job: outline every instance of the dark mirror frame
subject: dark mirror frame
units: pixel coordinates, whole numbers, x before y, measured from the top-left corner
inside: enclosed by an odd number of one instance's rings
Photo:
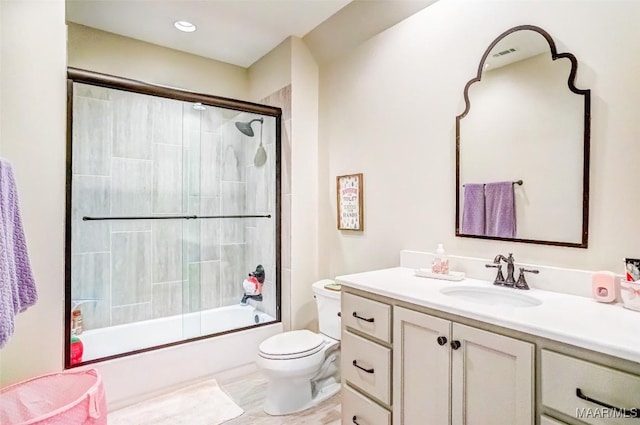
[[[552,37],[545,31],[537,26],[527,25],[520,25],[507,30],[497,37],[488,47],[481,58],[476,77],[469,80],[464,89],[465,110],[460,115],[456,116],[456,205],[455,236],[460,237],[495,240],[580,248],[588,248],[589,195],[589,168],[590,146],[590,89],[578,89],[574,84],[577,71],[577,61],[574,55],[570,53],[558,53]],[[582,241],[578,243],[550,241],[530,239],[510,238],[465,234],[461,233],[460,213],[461,207],[460,197],[461,193],[460,170],[460,120],[466,116],[470,109],[469,90],[472,84],[480,81],[486,59],[497,43],[510,34],[522,30],[530,30],[538,33],[544,37],[549,44],[552,60],[566,58],[571,61],[571,70],[567,83],[569,88],[573,93],[584,96],[584,137],[583,160],[583,194]]]

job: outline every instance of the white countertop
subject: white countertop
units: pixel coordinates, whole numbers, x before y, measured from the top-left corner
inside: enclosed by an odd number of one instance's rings
[[[542,290],[532,289],[528,291],[497,287],[488,282],[469,278],[459,281],[448,281],[414,276],[414,269],[398,267],[335,277],[335,280],[343,285],[391,298],[484,322],[600,352],[640,363],[640,312],[627,309],[620,304],[602,304],[590,298]],[[513,307],[501,305],[488,305],[462,300],[439,292],[442,288],[462,285],[467,286],[488,287],[525,294],[543,301],[541,305],[530,307]]]

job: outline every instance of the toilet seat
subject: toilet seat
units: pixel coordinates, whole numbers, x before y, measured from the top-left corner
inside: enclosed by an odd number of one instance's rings
[[[264,358],[275,360],[284,360],[304,358],[312,355],[322,350],[326,340],[320,335],[307,330],[297,330],[275,335],[262,342],[259,346],[259,355]]]

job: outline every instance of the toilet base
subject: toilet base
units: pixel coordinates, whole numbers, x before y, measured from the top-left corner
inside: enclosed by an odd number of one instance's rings
[[[315,397],[312,394],[312,385],[310,379],[297,379],[293,380],[289,379],[284,380],[274,379],[270,380],[267,389],[267,393],[264,405],[264,410],[268,415],[279,416],[300,412],[313,407],[326,400],[339,392],[342,385],[331,378],[325,381],[321,388],[317,388]]]

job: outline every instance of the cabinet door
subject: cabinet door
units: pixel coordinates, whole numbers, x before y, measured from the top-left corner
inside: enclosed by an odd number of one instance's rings
[[[450,420],[450,350],[449,345],[452,322],[395,306],[393,324],[394,339],[393,348],[393,425],[448,425]],[[444,345],[439,345],[437,337],[445,337],[439,341]]]
[[[557,421],[557,420],[550,418],[546,416],[541,416],[541,418],[540,425],[567,425],[566,423]]]
[[[596,425],[640,424],[640,420],[636,418],[624,418],[624,413],[621,409],[629,410],[633,417],[633,408],[640,407],[640,376],[624,372],[587,361],[551,351],[545,349],[541,351],[541,364],[542,368],[541,377],[541,397],[543,405],[569,416],[575,417],[585,423]],[[610,408],[604,407],[603,404],[612,406]]]
[[[373,401],[348,386],[343,385],[341,395],[342,424],[347,425],[352,425],[356,424],[365,425],[391,425],[391,416],[390,412]],[[303,418],[302,423],[305,423]]]
[[[533,399],[534,395],[533,379],[534,369],[534,348],[532,344],[463,325],[453,323],[453,340],[460,342],[460,347],[452,351],[452,425],[532,425],[534,421]]]

